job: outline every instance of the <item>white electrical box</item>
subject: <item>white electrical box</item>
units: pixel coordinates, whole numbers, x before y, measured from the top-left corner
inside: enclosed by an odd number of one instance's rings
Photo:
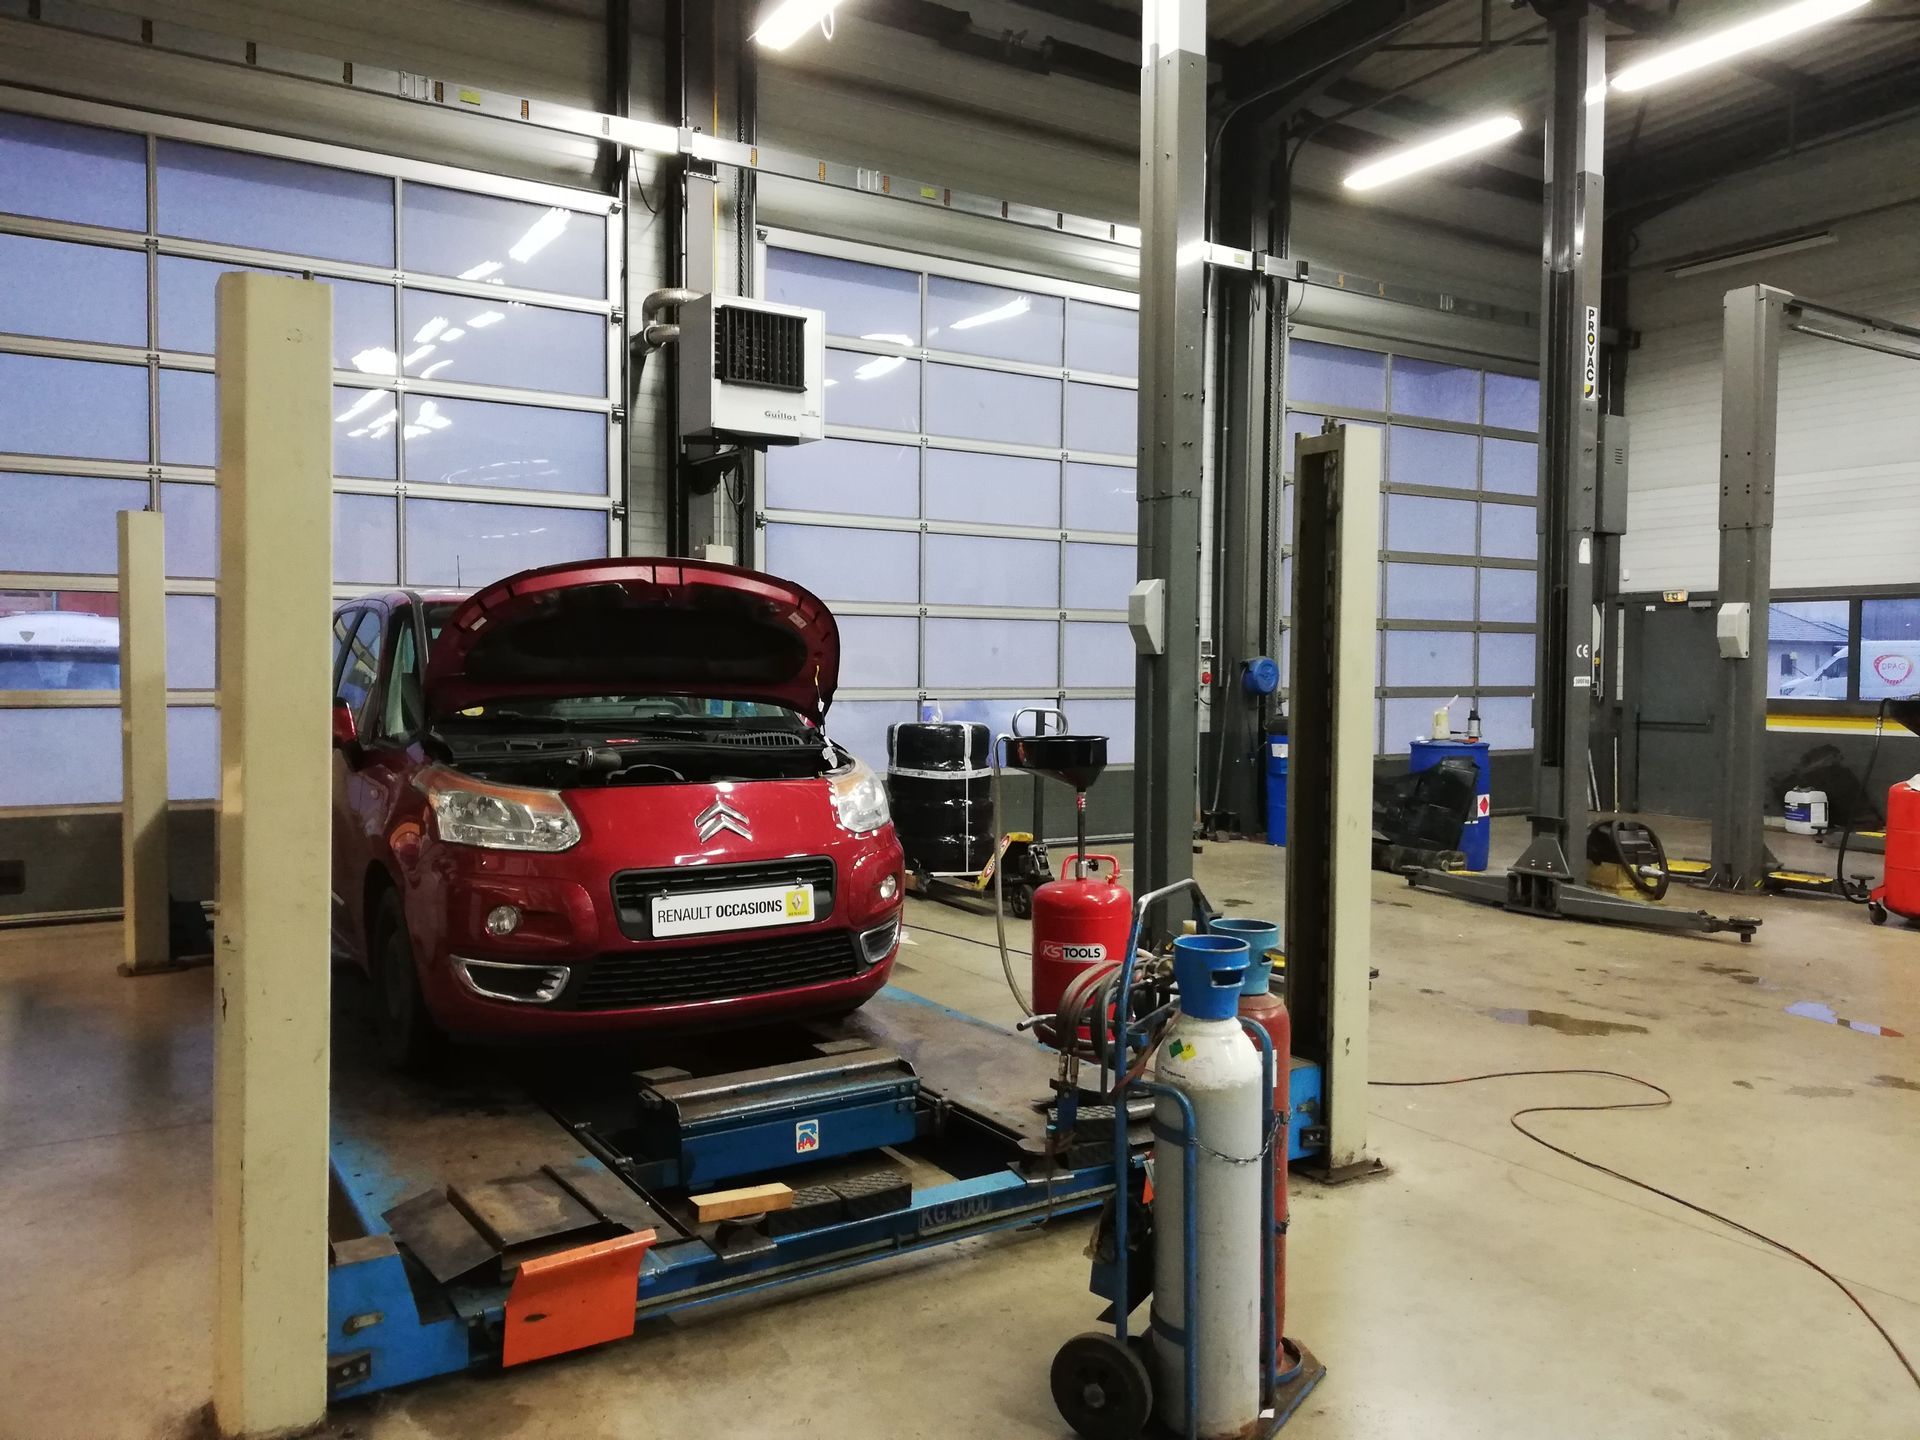
[[[1751,605],[1747,602],[1730,602],[1720,605],[1716,618],[1716,636],[1721,658],[1743,660],[1750,658],[1751,644]]]
[[[705,296],[679,308],[680,416],[683,436],[693,440],[754,445],[789,445],[824,437],[825,325],[823,312],[744,298]]]
[[[1128,622],[1138,653],[1145,655],[1160,655],[1166,652],[1166,617],[1165,580],[1156,578],[1137,582],[1128,597]]]

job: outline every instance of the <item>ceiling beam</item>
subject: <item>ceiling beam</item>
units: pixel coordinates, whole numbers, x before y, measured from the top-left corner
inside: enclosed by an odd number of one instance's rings
[[[1899,66],[1808,98],[1796,98],[1765,111],[1747,114],[1652,151],[1609,176],[1608,211],[1643,219],[1706,190],[1722,180],[1799,150],[1835,141],[1854,131],[1920,112],[1920,61],[1909,60]]]
[[[1407,24],[1440,8],[1450,0],[1350,0],[1344,5],[1271,40],[1241,47],[1224,65],[1224,98],[1229,105],[1245,104],[1260,96],[1270,99],[1272,112],[1285,113],[1290,104],[1336,82]]]

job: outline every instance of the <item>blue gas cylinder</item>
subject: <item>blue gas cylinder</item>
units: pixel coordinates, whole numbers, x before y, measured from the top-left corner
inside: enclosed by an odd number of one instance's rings
[[[1491,826],[1490,767],[1490,748],[1487,742],[1452,738],[1444,740],[1416,739],[1410,744],[1411,772],[1418,773],[1434,767],[1443,760],[1457,756],[1471,758],[1476,768],[1476,794],[1474,808],[1463,833],[1460,847],[1470,871],[1484,871],[1488,867]]]

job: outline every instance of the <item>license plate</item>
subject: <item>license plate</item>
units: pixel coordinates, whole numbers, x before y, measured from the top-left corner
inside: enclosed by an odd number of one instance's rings
[[[652,935],[663,937],[807,924],[815,919],[814,887],[810,884],[764,886],[652,897],[651,904]]]

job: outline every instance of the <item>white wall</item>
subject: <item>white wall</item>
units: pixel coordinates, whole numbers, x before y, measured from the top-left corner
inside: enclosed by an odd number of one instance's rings
[[[1717,505],[1723,296],[1730,290],[1762,282],[1835,305],[1920,324],[1920,125],[1908,125],[1774,166],[1721,186],[1645,227],[1630,290],[1631,321],[1643,340],[1629,362],[1625,409],[1632,421],[1629,532],[1622,545],[1622,584],[1626,590],[1713,589],[1717,579]],[[1920,582],[1920,364],[1790,334],[1782,353],[1773,584],[1777,590]],[[1676,281],[1664,272],[1669,260],[1784,231],[1831,228],[1836,244]]]

